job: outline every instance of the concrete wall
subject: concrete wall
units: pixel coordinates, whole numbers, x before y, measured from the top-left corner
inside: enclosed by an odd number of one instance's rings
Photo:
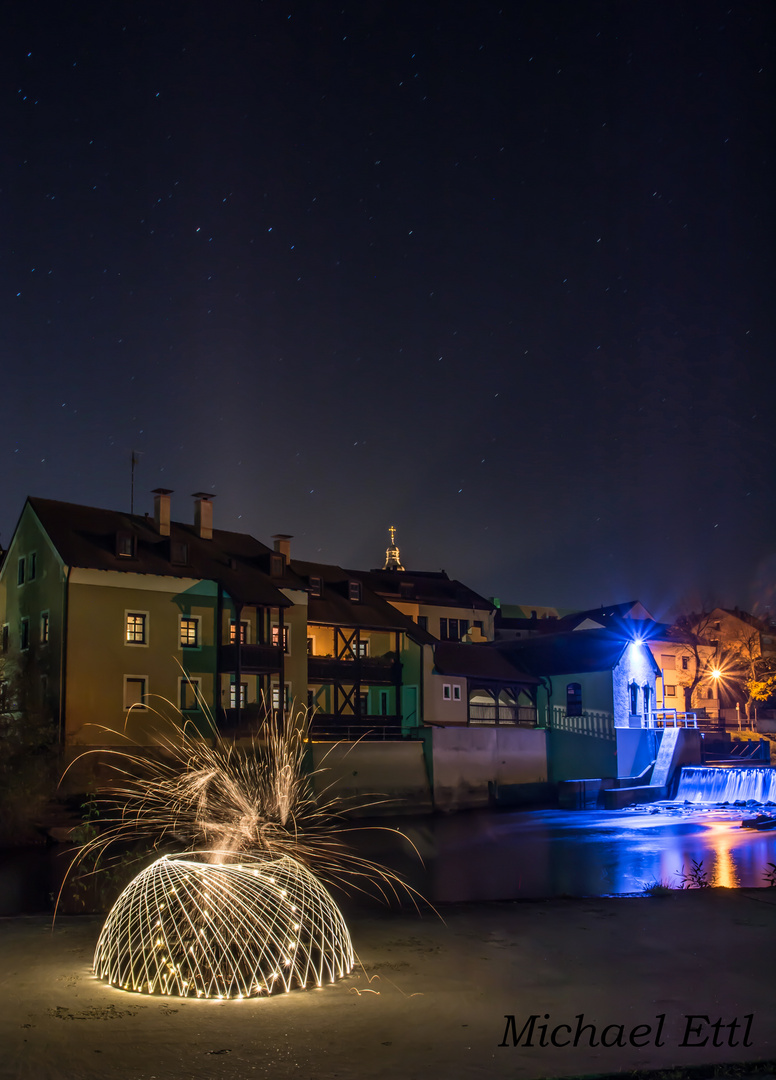
[[[449,810],[487,805],[489,800],[489,784],[508,788],[513,785],[545,783],[548,779],[546,733],[543,729],[507,727],[458,728],[452,727],[435,727],[431,733],[431,760],[434,801],[436,809]]]
[[[550,763],[550,779],[554,782],[588,778],[617,777],[617,746],[612,727],[612,737],[597,737],[572,731],[551,730],[547,732],[547,752]]]
[[[398,742],[316,743],[311,744],[312,767],[316,770],[313,781],[316,792],[320,794],[326,790],[326,796],[348,799],[353,807],[361,806],[364,815],[430,812],[432,808],[431,790],[424,757],[423,742],[418,739]]]
[[[617,777],[627,777],[641,774],[650,764],[656,760],[660,742],[661,734],[655,730],[631,728],[617,728],[615,732],[616,738]]]

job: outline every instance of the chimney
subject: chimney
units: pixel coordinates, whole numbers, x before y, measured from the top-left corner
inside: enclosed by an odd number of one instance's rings
[[[192,495],[195,500],[194,523],[195,528],[200,538],[210,540],[213,536],[213,520],[212,495],[203,492],[199,492]]]
[[[286,564],[290,562],[290,543],[294,536],[287,534],[277,534],[272,537],[274,544],[274,550],[284,556]]]
[[[170,507],[170,497],[172,493],[171,489],[158,488],[153,490],[154,497],[154,520],[157,530],[161,536],[170,536],[170,531],[171,514]]]

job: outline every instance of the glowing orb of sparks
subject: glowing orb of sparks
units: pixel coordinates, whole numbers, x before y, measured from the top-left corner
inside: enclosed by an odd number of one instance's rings
[[[195,854],[163,856],[136,877],[121,894],[106,919],[96,947],[93,967],[97,976],[122,989],[145,993],[205,998],[244,998],[325,984],[347,975],[353,969],[354,955],[349,932],[339,908],[324,887],[306,867],[288,856],[266,861],[245,856],[239,864],[200,861]]]

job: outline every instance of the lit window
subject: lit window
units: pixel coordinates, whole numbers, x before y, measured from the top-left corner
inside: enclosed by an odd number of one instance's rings
[[[280,628],[276,623],[271,628],[271,642],[274,647],[278,647],[281,639]],[[285,654],[289,653],[289,627],[285,624],[282,628],[282,634],[283,650]]]
[[[41,612],[40,621],[40,638],[41,644],[46,644],[49,642],[50,630],[50,621],[49,612]]]
[[[362,598],[361,582],[350,580],[348,588],[348,594],[350,602],[360,602]]]
[[[129,612],[126,615],[126,635],[125,640],[127,644],[140,645],[146,645],[146,625],[147,617],[145,613]]]
[[[461,701],[461,689],[460,685],[453,685],[452,689],[453,691],[453,700],[457,701]]]
[[[179,706],[181,711],[196,711],[200,709],[200,680],[197,678],[181,678],[179,681]]]
[[[20,650],[25,650],[29,648],[29,618],[21,618]]]
[[[566,716],[582,716],[582,691],[581,684],[575,682],[566,685]]]
[[[124,709],[137,708],[146,708],[145,701],[147,695],[147,680],[145,676],[125,676],[124,681]]]
[[[369,655],[369,640],[359,640],[355,645],[355,654],[358,659],[366,659]]]
[[[322,594],[322,579],[318,576],[311,576],[309,580],[310,594],[315,597],[320,597]]]
[[[240,629],[239,643],[243,645],[248,643],[248,621],[241,621],[239,625]],[[237,644],[237,624],[235,620],[230,620],[229,638],[230,644]]]
[[[442,691],[443,700],[451,700],[451,688],[450,684],[443,684]]]
[[[241,709],[247,705],[248,693],[248,684],[244,682],[239,682],[239,702]],[[238,699],[237,695],[238,685],[235,681],[230,683],[230,708],[234,709],[237,708]]]
[[[181,617],[180,622],[180,644],[182,648],[199,648],[199,619],[195,617]]]

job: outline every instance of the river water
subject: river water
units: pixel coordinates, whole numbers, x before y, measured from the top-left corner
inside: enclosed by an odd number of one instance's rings
[[[776,830],[762,831],[741,828],[741,819],[754,816],[762,807],[699,807],[673,803],[643,805],[622,811],[478,811],[367,821],[355,840],[359,851],[402,872],[406,879],[433,903],[573,896],[632,895],[657,882],[677,888],[696,862],[710,885],[730,887],[760,887],[768,884],[765,875],[776,861]],[[70,857],[62,848],[0,852],[0,916],[49,911]]]

